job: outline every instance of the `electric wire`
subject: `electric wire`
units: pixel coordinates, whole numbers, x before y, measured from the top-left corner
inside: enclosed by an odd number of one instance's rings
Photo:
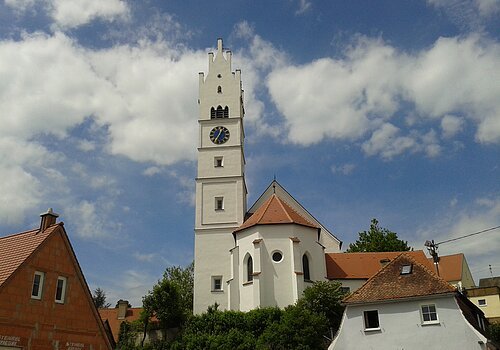
[[[483,230],[465,235],[463,236],[450,239],[436,243],[435,242],[435,246],[437,246],[441,244],[446,243],[453,241],[476,235],[490,231],[492,231],[500,228],[500,225],[497,226]]]

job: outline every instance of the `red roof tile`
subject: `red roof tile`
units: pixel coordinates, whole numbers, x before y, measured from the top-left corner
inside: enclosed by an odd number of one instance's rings
[[[372,277],[360,288],[344,299],[344,303],[348,304],[365,303],[369,303],[407,298],[419,297],[433,295],[441,295],[455,292],[455,288],[438,276],[424,265],[419,263],[406,252],[401,254],[393,260]],[[405,274],[401,274],[401,268],[405,265],[412,265],[411,273]]]
[[[38,229],[15,234],[3,237],[0,237],[0,287],[9,278],[30,255],[42,244],[47,237],[59,227],[63,223],[61,223],[50,226],[41,233]]]
[[[461,281],[462,277],[464,254],[461,253],[457,254],[444,256],[440,256],[439,261],[439,273],[442,278],[449,282],[454,281]],[[432,262],[432,258],[428,258]]]
[[[272,224],[297,224],[318,229],[319,227],[303,217],[290,206],[275,194],[273,194],[258,208],[252,216],[251,216],[237,229],[233,232],[238,232],[250,227],[257,225]]]
[[[358,253],[329,253],[325,254],[327,273],[327,279],[368,279],[378,272],[383,266],[382,261],[387,260],[391,261],[401,254],[401,252],[362,252]],[[408,254],[415,260],[431,269],[433,268],[433,264],[427,258],[422,250],[405,252]]]

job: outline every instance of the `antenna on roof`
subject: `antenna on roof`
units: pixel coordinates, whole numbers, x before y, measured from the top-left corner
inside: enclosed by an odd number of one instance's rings
[[[434,240],[431,241],[427,240],[424,245],[426,246],[429,252],[433,259],[434,264],[436,267],[437,275],[440,276],[439,271],[439,258],[437,250],[439,245],[435,244]]]

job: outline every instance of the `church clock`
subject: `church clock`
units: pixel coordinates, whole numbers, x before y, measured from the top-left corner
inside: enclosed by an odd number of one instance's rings
[[[229,140],[229,138],[230,134],[228,129],[222,126],[215,126],[210,132],[210,137],[211,141],[215,144],[222,144]]]

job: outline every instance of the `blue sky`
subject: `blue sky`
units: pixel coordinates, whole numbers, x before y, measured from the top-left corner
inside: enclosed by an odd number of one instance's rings
[[[245,93],[246,173],[250,206],[274,177],[347,246],[375,218],[419,250],[427,239],[441,241],[500,225],[500,2],[496,0],[346,1],[289,0],[275,1],[229,1],[0,0],[0,193],[0,233],[4,235],[38,226],[40,213],[51,207],[60,214],[91,289],[103,287],[112,303],[123,297],[137,306],[168,265],[186,265],[193,260],[194,190],[196,156],[198,72],[208,70],[207,52],[215,50],[216,39],[222,37],[226,48],[234,51],[233,69],[241,69]],[[492,275],[500,276],[500,230],[441,245],[440,254],[465,253],[475,279]]]

